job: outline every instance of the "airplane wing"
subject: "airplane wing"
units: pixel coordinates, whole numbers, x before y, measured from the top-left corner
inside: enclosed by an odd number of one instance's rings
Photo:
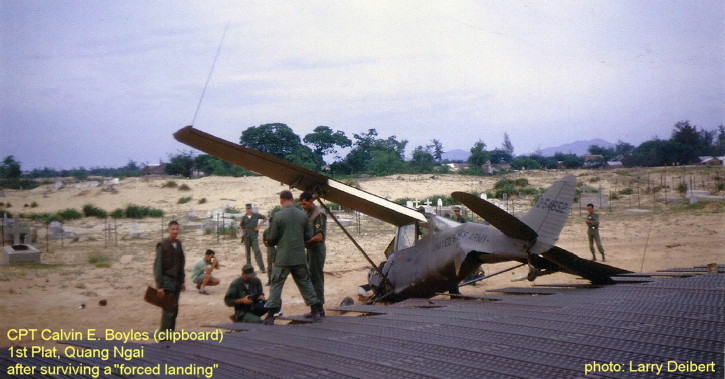
[[[589,280],[594,284],[613,284],[611,277],[632,272],[630,271],[599,263],[578,257],[577,255],[559,247],[554,246],[549,250],[541,254],[543,258],[561,268],[562,271],[572,274],[577,275]]]
[[[332,179],[324,175],[293,164],[277,157],[267,154],[227,141],[189,126],[174,132],[174,138],[180,142],[223,160],[258,173],[302,191],[309,190],[314,191],[327,200],[358,211],[373,217],[397,226],[412,224],[416,221],[427,222],[424,215],[416,211]]]
[[[470,209],[506,235],[512,238],[529,241],[533,243],[537,238],[538,234],[529,226],[492,203],[468,193],[456,191],[451,194],[452,197]]]

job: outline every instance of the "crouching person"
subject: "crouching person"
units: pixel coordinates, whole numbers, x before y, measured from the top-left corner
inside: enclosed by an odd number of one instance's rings
[[[261,323],[261,316],[267,311],[264,307],[266,302],[261,281],[256,276],[253,266],[250,264],[245,264],[242,269],[241,276],[233,281],[231,283],[223,300],[227,306],[234,307],[235,313],[230,317],[233,322]]]

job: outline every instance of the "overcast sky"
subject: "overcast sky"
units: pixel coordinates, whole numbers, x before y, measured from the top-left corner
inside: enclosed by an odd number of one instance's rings
[[[517,155],[574,141],[601,138],[613,143],[622,140],[636,145],[656,137],[669,139],[674,124],[683,119],[710,131],[725,123],[725,1],[670,1],[332,1],[328,2],[104,1],[0,1],[0,159],[13,154],[24,168],[121,167],[131,159],[139,163],[156,163],[189,148],[173,140],[172,132],[191,124],[226,25],[230,26],[193,126],[237,143],[247,127],[276,122],[287,124],[302,138],[320,124],[345,132],[349,137],[375,127],[380,137],[396,136],[409,141],[407,152],[438,138],[445,150],[470,149],[479,138],[491,149],[501,146],[507,132]]]

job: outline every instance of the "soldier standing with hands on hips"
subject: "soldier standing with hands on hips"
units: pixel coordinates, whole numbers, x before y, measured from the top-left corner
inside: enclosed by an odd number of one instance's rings
[[[265,216],[253,211],[252,204],[245,204],[246,214],[242,218],[240,225],[243,232],[243,242],[245,246],[246,254],[246,264],[251,264],[251,250],[253,250],[255,259],[260,268],[261,273],[266,273],[265,267],[258,241],[259,230],[260,226],[267,222],[267,218]],[[262,220],[261,224],[258,222]]]
[[[596,242],[597,247],[602,256],[602,261],[606,261],[604,253],[604,249],[602,245],[598,229],[600,224],[599,219],[599,215],[596,213],[594,213],[594,205],[590,203],[586,205],[588,214],[584,222],[587,224],[587,232],[589,247],[593,257],[592,260],[597,261],[594,246],[594,242]]]

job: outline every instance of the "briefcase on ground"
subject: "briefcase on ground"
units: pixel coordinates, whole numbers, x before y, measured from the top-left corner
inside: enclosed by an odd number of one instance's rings
[[[156,306],[160,307],[166,310],[170,310],[174,309],[177,305],[176,296],[165,294],[163,298],[159,298],[157,293],[157,289],[152,287],[148,286],[144,296],[144,300],[149,303]]]

